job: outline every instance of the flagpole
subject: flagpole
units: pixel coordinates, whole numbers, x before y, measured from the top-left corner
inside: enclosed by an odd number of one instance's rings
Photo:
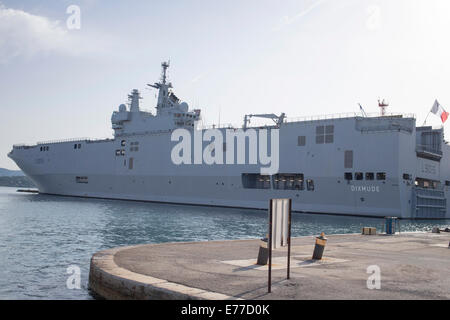
[[[423,124],[424,127],[426,123],[428,117],[431,112],[430,110],[427,115]]]

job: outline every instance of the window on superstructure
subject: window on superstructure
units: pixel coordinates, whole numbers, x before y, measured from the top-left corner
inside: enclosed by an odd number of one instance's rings
[[[334,125],[327,125],[325,128],[325,143],[333,143],[334,141]]]
[[[306,144],[306,136],[298,136],[298,146],[305,146]]]
[[[406,180],[410,180],[411,179],[411,175],[409,174],[403,174],[403,179]]]
[[[126,140],[122,140],[121,142],[121,146],[125,146],[126,144]]]
[[[382,172],[378,172],[380,173],[377,173],[377,180],[386,180],[386,173]]]
[[[77,149],[78,146],[76,145],[78,144],[74,144],[74,149]]]
[[[325,126],[317,126],[316,129],[316,143],[318,144],[322,144],[327,143],[325,144],[333,143],[334,141],[334,125],[327,125]]]
[[[323,144],[325,141],[325,126],[317,126],[316,129],[316,144]]]
[[[353,174],[350,172],[346,172],[344,176],[345,176],[345,180],[353,180]]]
[[[241,177],[242,179],[242,183],[244,188],[249,189],[270,189],[270,176],[268,175],[264,175],[248,173],[243,173]]]
[[[362,172],[356,172],[355,175],[355,180],[363,180],[363,176],[364,176]]]
[[[84,176],[77,176],[76,179],[76,183],[78,183],[87,184],[88,182],[88,177]]]
[[[304,190],[304,175],[302,174],[288,173],[281,173],[279,174],[273,175],[273,187],[274,189],[283,190]]]
[[[353,150],[346,150],[344,153],[344,168],[347,169],[352,169],[353,167]]]
[[[307,182],[307,190],[310,191],[314,191],[315,187],[314,184],[314,180],[308,179]]]
[[[374,180],[375,176],[373,172],[367,172],[366,175],[366,180]]]
[[[116,150],[115,154],[117,155],[115,156],[120,156],[120,152],[122,152],[120,150]]]
[[[132,170],[134,165],[134,158],[129,158],[129,170]]]

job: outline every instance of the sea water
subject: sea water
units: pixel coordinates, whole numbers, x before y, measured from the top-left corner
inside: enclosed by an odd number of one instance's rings
[[[252,239],[264,237],[267,229],[267,212],[260,210],[232,209],[111,200],[101,200],[42,195],[16,192],[16,188],[0,187],[0,299],[92,299],[88,289],[89,264],[91,256],[97,251],[115,247],[149,243],[158,243],[182,241],[199,241],[237,239]],[[292,218],[292,236],[327,234],[360,233],[362,226],[383,227],[384,219],[295,213]],[[401,231],[429,231],[435,226],[446,227],[450,225],[450,220],[428,221],[415,221],[401,220]],[[81,281],[80,290],[67,285],[67,280],[78,267],[80,271]]]

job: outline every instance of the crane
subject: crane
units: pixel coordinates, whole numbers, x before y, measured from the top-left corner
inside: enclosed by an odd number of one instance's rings
[[[250,123],[250,118],[255,117],[261,118],[265,118],[272,119],[275,123],[278,128],[283,122],[286,117],[285,113],[281,113],[280,117],[274,114],[253,114],[245,115],[244,119],[244,123],[243,128],[245,131],[247,128],[247,123]]]

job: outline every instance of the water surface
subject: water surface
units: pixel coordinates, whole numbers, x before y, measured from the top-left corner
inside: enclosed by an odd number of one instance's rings
[[[88,199],[21,193],[17,193],[15,188],[0,187],[0,299],[92,299],[87,288],[90,257],[97,251],[113,247],[149,243],[158,243],[180,241],[197,241],[260,238],[264,235],[267,227],[267,215],[266,211],[185,206],[124,201]],[[362,226],[373,226],[379,229],[383,223],[382,219],[303,214],[293,214],[292,236],[315,235],[323,231],[327,234],[350,233],[360,232]],[[402,231],[429,231],[434,226],[446,227],[450,225],[449,219],[438,221],[401,221]],[[70,265],[80,266],[82,285],[80,290],[69,290],[65,284],[69,276],[66,272]]]

